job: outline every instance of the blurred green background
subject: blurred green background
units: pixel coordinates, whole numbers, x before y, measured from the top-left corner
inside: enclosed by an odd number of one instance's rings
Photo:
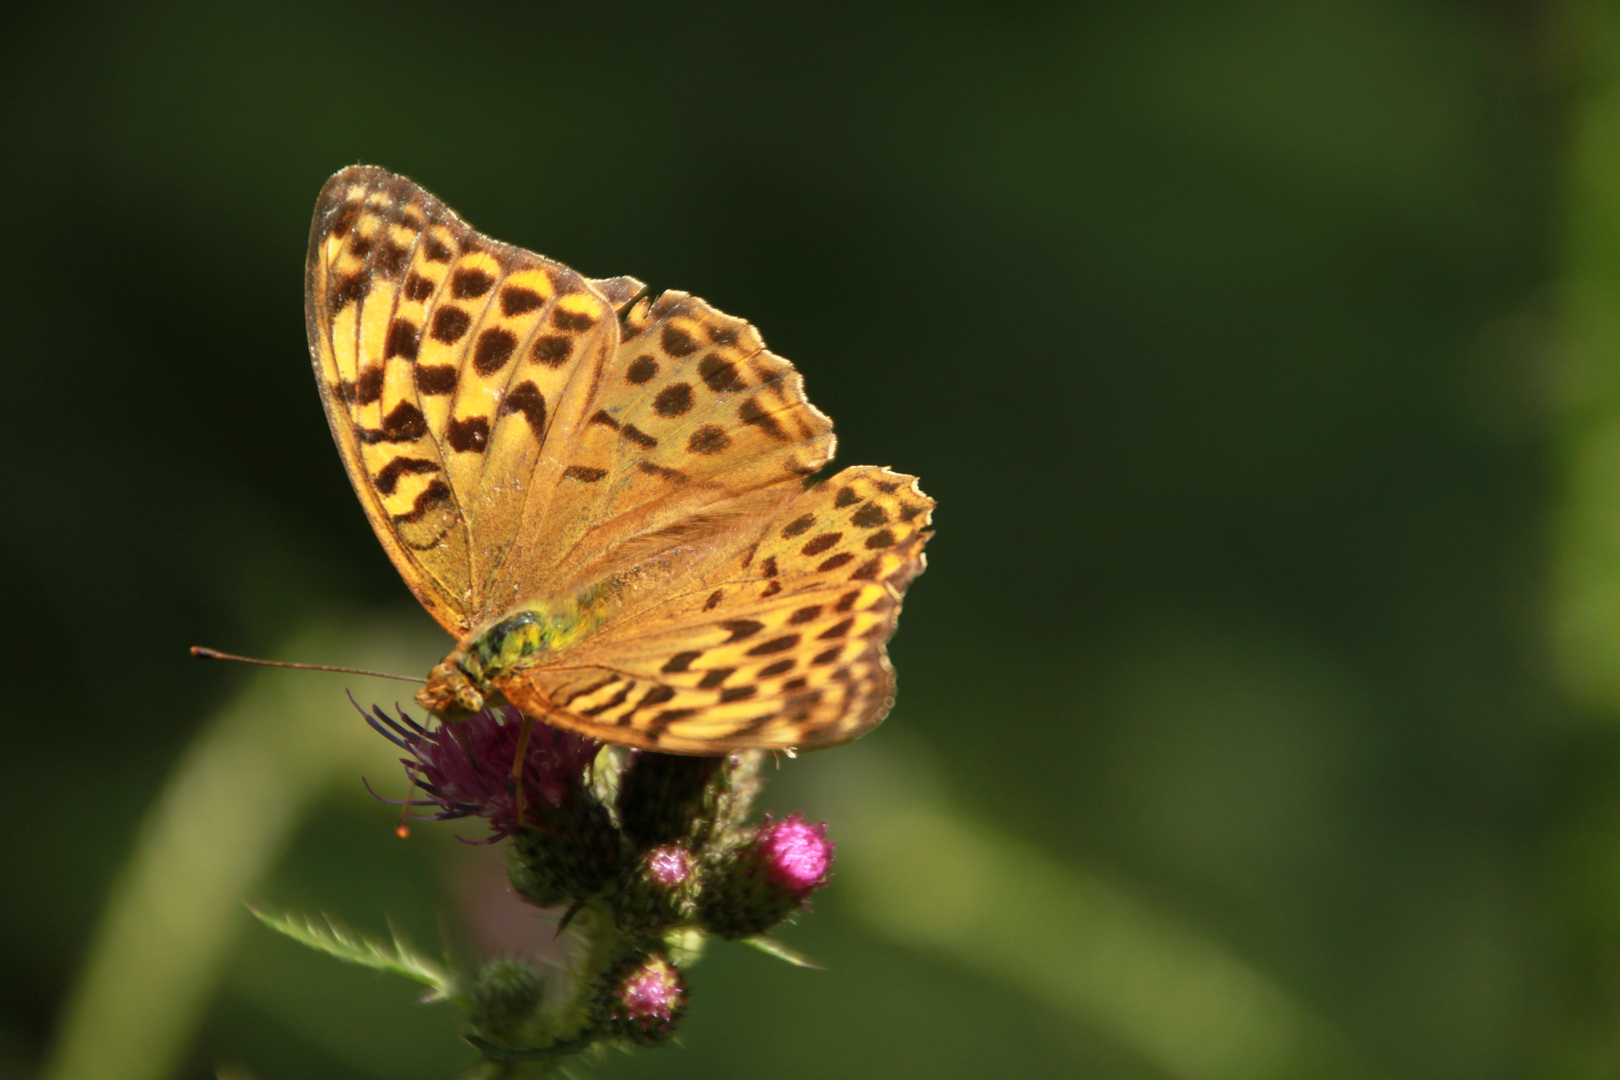
[[[9,502],[3,544],[9,811],[0,833],[0,1076],[428,1079],[471,1059],[446,1011],[416,1004],[413,988],[306,953],[250,922],[243,898],[329,913],[374,934],[390,919],[422,945],[548,951],[547,936],[447,824],[399,842],[358,776],[393,794],[401,782],[342,695],[392,702],[397,686],[200,665],[185,654],[193,642],[293,659],[366,659],[420,673],[446,649],[377,546],[339,465],[310,377],[301,312],[302,262],[313,198],[330,172],[359,160],[410,174],[484,230],[602,276],[629,273],[751,319],[838,424],[840,459],[916,472],[940,503],[930,571],[914,588],[895,647],[901,702],[886,726],[856,746],[783,764],[766,805],[826,817],[841,845],[836,883],[786,939],[830,968],[799,971],[730,945],[697,966],[684,1048],[607,1059],[607,1077],[1613,1077],[1620,1069],[1620,19],[1613,4],[1508,0],[1237,0],[1227,3],[386,3],[38,5],[10,17],[0,50],[0,178],[10,239],[0,281]]]

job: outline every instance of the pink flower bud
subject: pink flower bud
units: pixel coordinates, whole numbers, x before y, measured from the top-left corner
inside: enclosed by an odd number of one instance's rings
[[[800,813],[796,813],[779,822],[767,821],[757,834],[756,849],[772,880],[782,887],[806,896],[827,883],[835,845],[827,839],[825,822],[811,826]]]
[[[672,1035],[686,1007],[686,992],[681,972],[659,952],[635,954],[622,961],[606,981],[604,996],[599,999],[599,1019],[611,1035],[643,1045],[652,1045]]]

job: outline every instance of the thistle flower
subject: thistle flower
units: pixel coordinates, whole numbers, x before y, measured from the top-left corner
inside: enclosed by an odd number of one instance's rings
[[[485,710],[464,721],[427,729],[399,709],[397,722],[375,705],[371,714],[361,713],[372,727],[411,756],[400,759],[415,785],[439,811],[416,816],[420,819],[439,820],[476,816],[486,818],[492,831],[487,843],[512,835],[520,829],[512,774],[523,722],[521,712],[509,706]],[[538,723],[532,725],[521,771],[525,824],[534,825],[535,814],[558,808],[587,793],[585,776],[601,745],[594,740]]]
[[[751,839],[730,852],[718,865],[713,879],[700,899],[700,918],[705,928],[725,938],[740,938],[763,932],[806,906],[809,896],[828,882],[835,845],[827,839],[825,823],[812,826],[798,813],[776,822],[768,818]]]

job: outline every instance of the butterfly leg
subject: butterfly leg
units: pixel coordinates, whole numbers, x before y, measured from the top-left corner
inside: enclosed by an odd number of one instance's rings
[[[526,827],[522,782],[527,746],[533,730],[533,718],[524,714],[511,773],[514,789],[516,815],[518,828]]]

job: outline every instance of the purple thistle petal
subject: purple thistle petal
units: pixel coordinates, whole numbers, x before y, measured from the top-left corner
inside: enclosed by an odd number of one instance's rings
[[[517,801],[511,774],[524,722],[521,712],[511,707],[488,709],[454,725],[425,728],[396,706],[397,721],[375,705],[369,713],[355,703],[368,725],[412,756],[402,760],[413,783],[439,810],[438,818],[480,815],[488,820],[495,840],[509,835],[518,829]],[[558,808],[586,782],[586,773],[602,744],[537,722],[531,729],[521,768],[524,806]]]

